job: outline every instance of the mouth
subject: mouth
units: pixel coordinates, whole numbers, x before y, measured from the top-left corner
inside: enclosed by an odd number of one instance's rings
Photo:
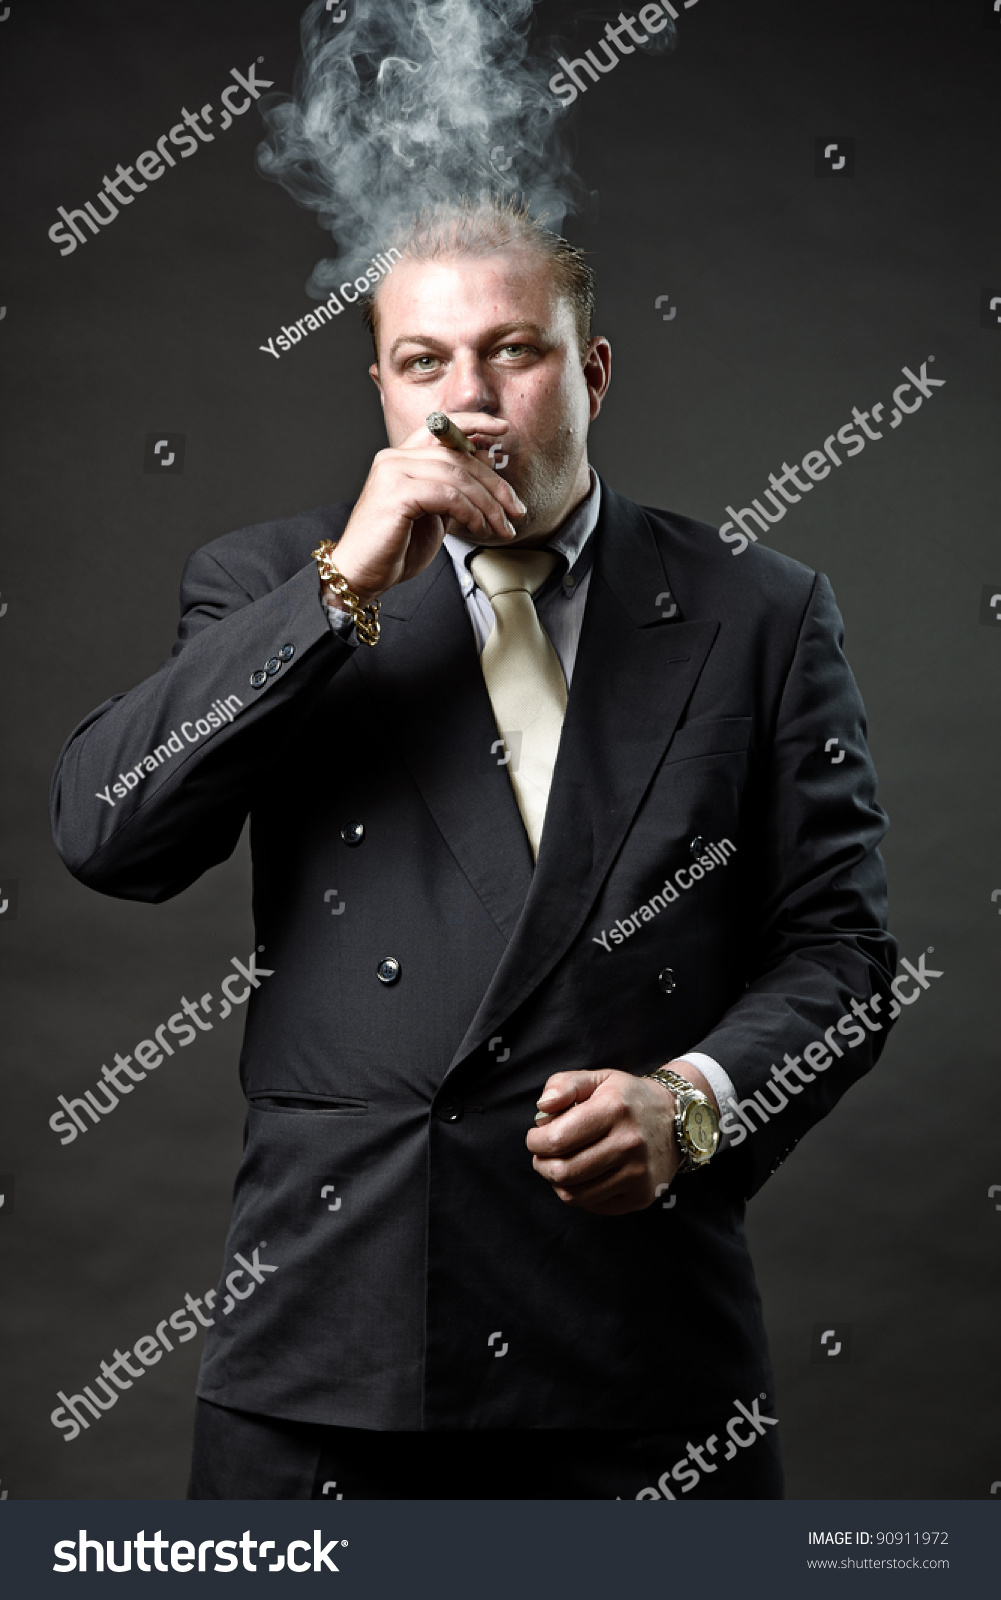
[[[510,436],[506,435],[501,439],[491,438],[475,434],[470,436],[478,452],[485,454],[490,465],[495,472],[502,474],[511,462],[517,448],[515,442]]]

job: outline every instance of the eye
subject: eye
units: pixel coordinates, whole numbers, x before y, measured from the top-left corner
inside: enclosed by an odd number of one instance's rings
[[[517,358],[531,351],[531,347],[524,344],[508,344],[501,347],[498,352],[499,355],[510,357]]]
[[[411,370],[422,372],[427,372],[432,370],[437,362],[438,358],[430,354],[426,354],[414,358],[409,364]]]

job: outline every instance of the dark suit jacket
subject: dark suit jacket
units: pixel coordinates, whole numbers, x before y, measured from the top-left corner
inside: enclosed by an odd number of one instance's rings
[[[841,623],[827,579],[762,546],[738,560],[708,527],[630,502],[605,487],[583,630],[536,868],[503,765],[471,628],[447,553],[384,597],[382,642],[353,649],[329,630],[310,553],[320,537],[338,537],[351,507],[332,506],[221,537],[191,557],[183,579],[181,631],[171,659],[143,684],[98,708],[67,741],[53,784],[57,848],[80,881],[111,895],[157,902],[175,895],[231,851],[251,815],[256,931],[270,975],[250,998],[241,1072],[250,1107],[226,1262],[264,1242],[279,1270],[208,1333],[199,1393],[229,1406],[290,1418],[382,1429],[494,1427],[669,1427],[713,1416],[770,1388],[766,1339],[743,1224],[744,1202],[878,1055],[886,1031],[870,1032],[735,1147],[675,1185],[676,1202],[615,1219],[566,1208],[534,1171],[523,1143],[543,1081],[556,1069],[612,1067],[640,1074],[691,1048],[716,1057],[745,1098],[860,1000],[888,996],[897,953],[886,931],[882,833],[859,693],[841,651]],[[96,794],[175,730],[235,694],[236,716],[161,763],[111,808]],[[705,850],[695,839],[736,848],[615,945],[607,935]],[[398,982],[381,983],[376,966],[389,955],[401,963]],[[340,828],[362,822],[363,842],[347,845]],[[332,1213],[319,1191],[330,1183],[344,1204]]]

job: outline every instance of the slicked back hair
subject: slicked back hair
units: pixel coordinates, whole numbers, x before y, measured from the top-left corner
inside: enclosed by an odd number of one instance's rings
[[[482,256],[512,245],[530,251],[549,264],[558,293],[570,303],[574,315],[581,360],[585,359],[594,313],[595,298],[594,275],[582,251],[532,217],[524,200],[487,198],[440,204],[420,211],[399,228],[391,243],[409,261],[433,261]],[[378,285],[362,301],[362,318],[370,333],[378,360]]]

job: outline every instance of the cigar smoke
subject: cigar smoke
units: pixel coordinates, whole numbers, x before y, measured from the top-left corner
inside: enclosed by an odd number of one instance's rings
[[[560,232],[568,210],[578,209],[588,194],[572,170],[561,105],[547,86],[555,55],[544,44],[536,58],[528,54],[533,0],[313,0],[302,18],[302,56],[291,98],[269,95],[259,103],[270,132],[258,152],[259,171],[285,187],[298,203],[315,211],[338,245],[338,259],[318,262],[307,289],[320,297],[390,243],[398,223],[423,207],[464,197],[523,195],[535,216],[548,215],[548,227]]]

